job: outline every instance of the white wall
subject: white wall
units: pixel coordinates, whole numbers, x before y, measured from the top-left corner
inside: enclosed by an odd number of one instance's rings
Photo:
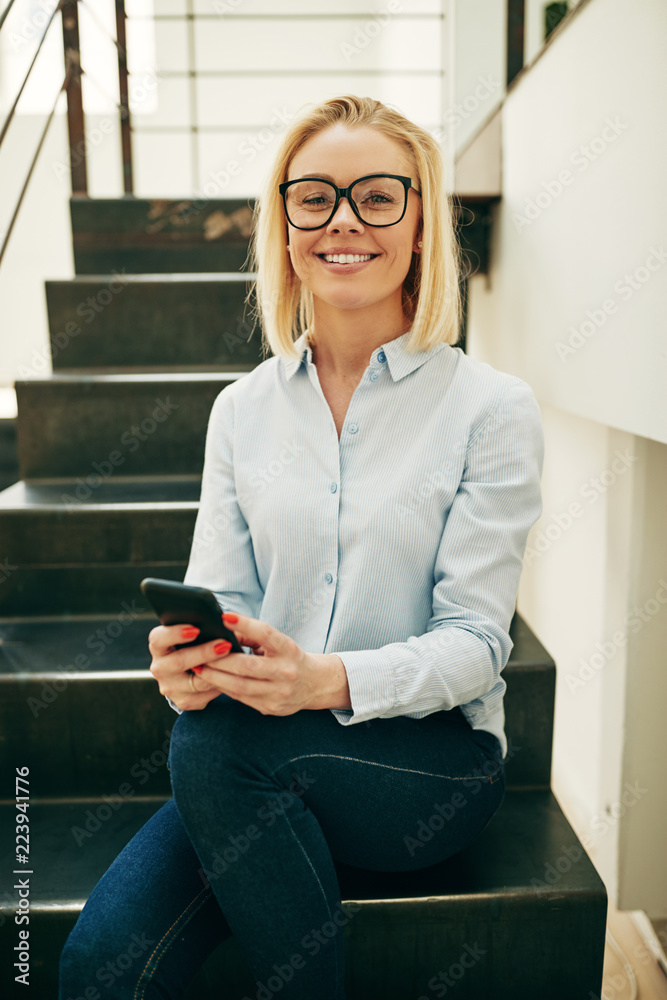
[[[667,148],[667,123],[659,99],[667,90],[667,63],[663,57],[667,26],[667,5],[650,0],[637,0],[630,18],[622,0],[587,3],[508,97],[503,110],[503,204],[495,251],[503,263],[502,306],[493,351],[530,381],[544,402],[584,417],[665,442],[667,438],[667,409],[663,402],[667,368],[664,346],[664,304],[667,287],[667,256],[662,249],[667,223],[667,201],[662,195]]]
[[[667,332],[664,319],[667,258],[662,263],[667,217],[664,183],[667,137],[663,100],[667,85],[664,45],[667,34],[667,6],[654,0],[637,0],[630,14],[623,0],[589,0],[508,93],[502,110],[503,196],[493,225],[492,274],[471,279],[469,353],[528,380],[541,403],[546,441],[542,517],[531,532],[517,606],[554,657],[558,667],[553,784],[621,909],[644,908],[652,917],[667,917],[667,859],[664,850],[667,804],[664,762],[667,757],[667,730],[659,716],[667,701],[667,593],[660,590],[667,565],[667,404]],[[644,791],[631,803],[628,788],[637,782]],[[637,607],[646,619],[637,625]]]
[[[66,162],[67,132],[63,117],[59,116],[53,120],[0,269],[0,385],[10,386],[21,373],[29,377],[29,369],[37,375],[49,374],[51,367],[46,318],[45,278],[70,278],[74,272],[69,206],[69,171],[65,180],[55,174],[52,165]],[[12,126],[9,145],[3,148],[0,157],[0,190],[7,170],[11,171],[21,152],[33,154],[44,124],[43,116],[26,116]],[[15,416],[14,392],[8,390],[0,401],[0,415]],[[4,203],[0,240],[4,235],[14,202],[14,198]]]

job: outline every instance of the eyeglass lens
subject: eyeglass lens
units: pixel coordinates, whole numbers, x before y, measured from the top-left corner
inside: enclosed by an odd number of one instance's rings
[[[352,188],[351,197],[362,220],[372,225],[387,225],[397,222],[405,209],[406,191],[402,182],[394,178],[382,176],[357,181]],[[294,226],[302,228],[315,228],[326,223],[331,215],[335,204],[336,196],[335,188],[327,182],[314,179],[305,179],[291,185],[286,190],[286,204],[288,217]]]

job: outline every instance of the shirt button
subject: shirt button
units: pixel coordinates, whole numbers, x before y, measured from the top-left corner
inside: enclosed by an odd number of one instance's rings
[[[333,579],[333,577],[331,573],[327,572],[325,575],[325,579],[328,584],[332,583]]]
[[[386,354],[382,351],[377,355],[377,360],[381,363],[385,363],[386,359]]]
[[[378,372],[374,370],[370,372],[369,377],[371,381],[373,381],[377,380],[378,376]]]
[[[330,490],[332,494],[336,492],[337,490],[337,484],[334,482],[332,482],[330,486]]]
[[[352,423],[348,425],[348,429],[349,433],[353,434],[357,433],[358,429],[358,425],[356,423]]]

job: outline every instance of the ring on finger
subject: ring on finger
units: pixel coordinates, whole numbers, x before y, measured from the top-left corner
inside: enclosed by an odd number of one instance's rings
[[[194,686],[194,677],[195,675],[191,673],[189,676],[189,681],[191,690],[195,693],[197,693],[196,689]]]

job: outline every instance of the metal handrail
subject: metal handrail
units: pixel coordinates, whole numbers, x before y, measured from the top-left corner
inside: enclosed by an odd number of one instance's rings
[[[61,94],[68,86],[72,75],[74,71],[74,64],[70,63],[67,68],[64,79],[44,128],[34,156],[27,174],[1,247],[0,250],[0,264],[1,264],[15,223],[37,160],[45,139],[49,127],[55,112],[56,107]]]
[[[58,5],[53,11],[45,28],[34,56],[22,83],[18,93],[0,132],[0,147],[12,120],[18,103],[42,46],[51,24],[55,16],[67,0],[59,0]],[[11,2],[4,12],[4,17],[8,13]]]
[[[0,132],[0,148],[12,121],[19,102],[50,27],[57,13],[62,12],[63,43],[66,72],[29,167],[11,219],[0,249],[1,264],[22,203],[62,92],[67,93],[67,112],[72,196],[88,197],[85,145],[85,120],[82,101],[81,80],[84,73],[81,63],[78,24],[78,3],[82,3],[109,40],[115,45],[118,57],[119,87],[120,101],[112,101],[120,113],[121,142],[123,166],[123,181],[125,194],[132,194],[133,186],[131,140],[125,22],[126,16],[124,0],[115,0],[116,29],[117,38],[113,39],[99,22],[85,0],[59,0],[45,27],[33,58]],[[9,0],[0,17],[0,30],[5,23],[15,0]],[[77,157],[72,157],[73,150],[77,150]],[[88,78],[98,86],[93,77]]]
[[[8,4],[0,16],[0,30],[4,22],[15,0],[9,0]]]
[[[116,30],[117,38],[120,108],[121,145],[123,164],[123,178],[125,194],[133,194],[133,179],[130,112],[129,107],[128,76],[126,42],[126,16],[124,0],[116,0]]]

